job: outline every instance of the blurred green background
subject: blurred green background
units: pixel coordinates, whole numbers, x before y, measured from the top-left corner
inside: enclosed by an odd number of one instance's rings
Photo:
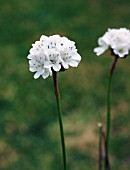
[[[130,30],[130,1],[126,0],[68,0],[64,1],[58,0],[48,1],[50,0],[28,0],[24,1],[16,0],[0,0],[0,170],[62,170],[61,146],[60,142],[58,121],[57,120],[57,113],[52,78],[33,80],[33,73],[29,72],[27,56],[32,43],[39,39],[41,35],[48,35],[59,34],[75,41],[79,52],[82,57],[82,61],[78,68],[71,68],[65,72],[58,75],[62,101],[63,118],[66,142],[68,165],[68,170],[96,170],[98,163],[98,129],[97,124],[100,120],[105,126],[106,106],[106,92],[108,77],[108,71],[113,59],[107,52],[98,58],[93,52],[93,48],[97,46],[97,41],[98,37],[103,35],[107,28],[113,28],[126,27]],[[111,132],[110,153],[112,170],[129,170],[130,168],[130,93],[130,55],[125,59],[120,59],[114,74],[112,93],[112,123]]]

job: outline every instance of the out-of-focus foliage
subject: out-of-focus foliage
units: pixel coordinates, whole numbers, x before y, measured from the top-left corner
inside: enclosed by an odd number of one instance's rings
[[[113,58],[107,53],[98,58],[93,52],[93,48],[97,46],[97,41],[98,37],[103,35],[107,28],[120,27],[126,27],[130,30],[130,1],[126,0],[115,0],[111,1],[97,0],[68,0],[64,1],[58,0],[51,1],[45,0],[42,1],[38,0],[16,1],[18,0],[0,0],[0,169],[3,170],[61,170],[62,166],[61,149],[55,99],[53,91],[53,83],[51,78],[44,80],[40,78],[34,81],[32,73],[28,71],[28,61],[26,58],[32,43],[39,39],[42,34],[46,35],[59,34],[62,36],[66,36],[72,40],[76,41],[77,48],[82,57],[82,61],[78,68],[72,68],[58,75],[61,94],[63,114],[63,118],[66,140],[67,153],[68,157],[68,170],[93,170],[97,169],[98,159],[98,130],[96,124],[100,121],[105,125],[106,107],[106,95],[107,79],[108,71]],[[128,170],[130,166],[130,153],[129,146],[130,136],[129,132],[130,126],[130,81],[129,77],[130,73],[130,55],[127,58],[118,62],[113,79],[112,110],[111,149],[111,155],[112,169],[124,170]]]

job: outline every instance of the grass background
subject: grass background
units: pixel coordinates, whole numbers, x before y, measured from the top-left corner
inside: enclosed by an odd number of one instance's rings
[[[41,35],[48,35],[59,34],[75,41],[79,52],[82,57],[82,61],[77,69],[72,67],[67,71],[63,73],[59,73],[59,84],[61,93],[64,125],[66,141],[68,165],[68,170],[93,170],[97,169],[98,161],[98,133],[97,122],[102,122],[105,127],[106,105],[106,90],[108,78],[108,71],[113,58],[107,53],[98,58],[93,52],[93,48],[97,46],[97,39],[109,28],[113,28],[126,27],[130,30],[130,1],[126,0],[115,0],[111,1],[105,0],[68,0],[64,1],[58,0],[51,1],[45,0],[29,0],[25,1],[13,0],[0,0],[0,93],[0,170],[62,170],[62,164],[61,151],[57,113],[52,78],[33,80],[33,73],[29,73],[27,56],[32,43],[39,39]],[[130,81],[129,77],[130,73],[130,56],[125,59],[119,60],[114,76],[113,82],[112,109],[112,120],[110,148],[111,154],[111,165],[113,170],[130,170],[130,135],[129,131],[130,127]]]

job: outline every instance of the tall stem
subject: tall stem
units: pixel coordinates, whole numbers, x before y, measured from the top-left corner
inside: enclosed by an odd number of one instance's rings
[[[62,147],[63,161],[64,166],[64,170],[66,170],[66,150],[65,145],[64,132],[62,120],[62,114],[61,110],[60,95],[59,88],[58,87],[57,74],[54,70],[53,72],[53,77],[54,87],[56,99],[58,112],[59,125],[60,129],[61,143]]]
[[[111,86],[112,82],[111,84],[112,80],[112,76],[117,62],[118,58],[119,57],[115,56],[114,60],[111,66],[109,74],[108,88],[107,97],[107,120],[106,135],[106,139],[108,149],[109,147],[109,137],[110,139],[109,135],[110,137],[110,132],[111,118]]]
[[[106,134],[106,138],[107,146],[109,146],[109,139],[110,133],[111,119],[111,86],[112,76],[109,76],[108,85],[107,100],[107,119]]]
[[[119,57],[115,55],[115,57],[110,69],[109,76],[108,86],[107,97],[107,119],[106,134],[106,156],[107,154],[106,161],[106,170],[109,170],[110,168],[110,166],[108,164],[109,160],[107,160],[108,158],[109,152],[109,148],[110,134],[111,119],[111,90],[112,78],[113,74],[118,58]]]

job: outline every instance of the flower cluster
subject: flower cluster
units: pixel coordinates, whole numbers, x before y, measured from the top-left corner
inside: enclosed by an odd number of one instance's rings
[[[51,77],[52,73],[52,69],[53,70],[57,72],[61,70],[62,68],[67,69],[70,67],[68,66],[77,67],[81,59],[81,57],[77,52],[76,45],[75,47],[75,42],[71,41],[67,38],[65,37],[61,37],[58,35],[49,36],[49,37],[42,35],[39,41],[36,41],[35,44],[32,44],[32,47],[28,56],[30,68],[29,68],[31,72],[37,72],[34,74],[34,78],[36,79],[41,76],[45,79],[46,78],[50,75]]]
[[[101,55],[103,53],[109,48],[111,48],[114,54],[118,56],[119,57],[126,57],[124,56],[128,55],[130,48],[130,30],[129,30],[125,28],[122,28],[118,29],[108,29],[108,30],[103,36],[98,39],[98,41],[99,47],[95,48],[94,51],[97,55]]]

